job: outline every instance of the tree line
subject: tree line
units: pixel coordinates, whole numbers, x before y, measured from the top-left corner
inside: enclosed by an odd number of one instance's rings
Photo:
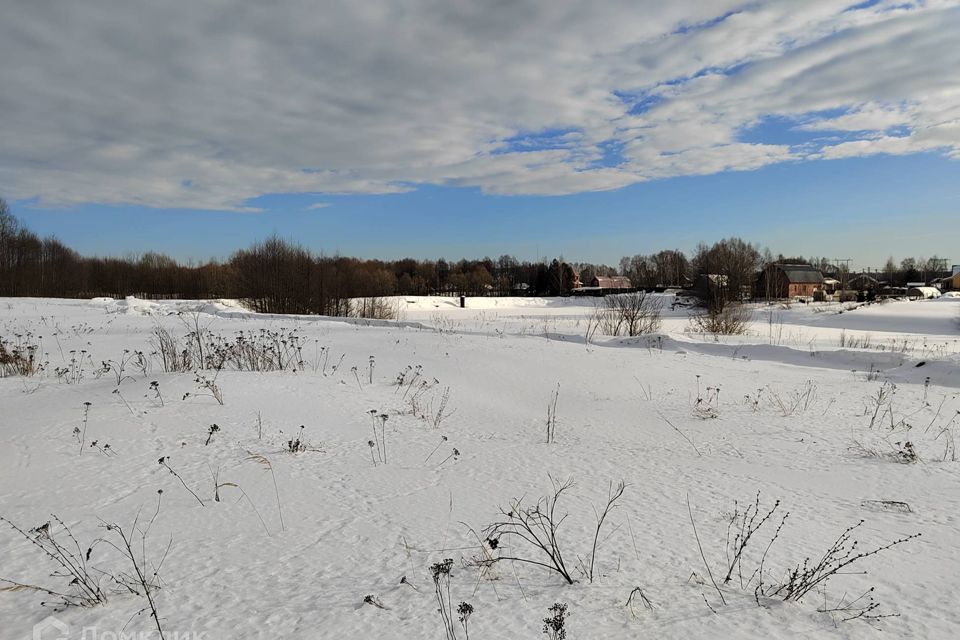
[[[688,287],[704,274],[724,274],[726,292],[746,291],[763,265],[775,261],[813,264],[829,274],[838,269],[824,258],[784,257],[736,237],[698,246],[690,256],[677,249],[621,258],[617,267],[601,264],[567,262],[561,257],[548,261],[521,261],[512,256],[452,261],[407,258],[389,261],[317,254],[294,242],[273,236],[233,253],[228,259],[188,266],[155,251],[125,258],[83,256],[53,237],[42,238],[21,224],[0,198],[0,296],[71,297],[75,298],[135,296],[145,298],[230,298],[243,300],[254,310],[271,313],[297,313],[345,316],[378,313],[375,303],[370,310],[364,301],[396,295],[566,295],[579,282],[586,286],[594,276],[626,275],[636,288]],[[884,271],[893,285],[945,270],[945,261],[905,259],[898,266],[890,259]]]
[[[19,222],[0,198],[0,296],[89,298],[102,296],[165,299],[231,298],[244,300],[254,310],[271,313],[300,313],[345,316],[379,313],[375,303],[371,311],[363,300],[398,295],[564,295],[572,290],[576,272],[588,276],[617,274],[617,269],[604,265],[569,263],[560,258],[548,263],[521,261],[512,256],[460,261],[404,259],[389,261],[317,254],[298,244],[275,235],[234,252],[228,259],[188,266],[157,252],[120,258],[83,256],[54,237],[42,238]]]

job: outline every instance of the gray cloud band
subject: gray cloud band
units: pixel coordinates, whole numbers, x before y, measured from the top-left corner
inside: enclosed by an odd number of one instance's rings
[[[219,2],[108,0],[87,2],[15,1],[6,4],[0,31],[0,193],[11,200],[38,198],[46,206],[97,203],[244,211],[249,199],[267,193],[382,193],[406,190],[419,183],[475,186],[499,194],[559,194],[610,189],[651,179],[756,168],[785,161],[938,151],[957,158],[960,147],[960,2],[941,0],[913,3],[882,1],[865,7],[853,2],[602,2],[525,1],[496,4],[426,0],[402,2]],[[805,135],[803,144],[786,144],[743,136],[745,131],[773,116]]]

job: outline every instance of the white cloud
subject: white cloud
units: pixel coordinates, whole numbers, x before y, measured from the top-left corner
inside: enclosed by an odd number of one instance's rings
[[[331,203],[327,202],[319,202],[311,204],[307,208],[307,210],[318,210],[327,208],[331,206]]]
[[[886,0],[865,8],[850,0],[676,2],[528,0],[496,4],[421,0],[317,3],[294,0],[279,5],[241,0],[201,3],[184,0],[97,0],[83,3],[23,2],[5,10],[0,32],[0,193],[11,199],[39,198],[42,204],[135,203],[149,206],[244,210],[248,200],[266,193],[377,193],[405,191],[420,183],[478,186],[491,193],[560,194],[616,188],[643,180],[755,168],[778,162],[931,150],[960,157],[960,1],[943,0],[909,3]],[[813,146],[743,141],[742,131],[772,115],[795,120],[798,132],[843,133],[841,140],[819,139]],[[648,99],[646,111],[633,112],[629,96]],[[550,145],[540,149],[538,132],[554,132]],[[618,149],[610,166],[603,144]]]
[[[800,125],[797,129],[807,131],[884,131],[892,127],[910,126],[917,115],[917,111],[912,105],[880,104],[868,104],[859,106],[842,115],[836,117],[815,119]]]

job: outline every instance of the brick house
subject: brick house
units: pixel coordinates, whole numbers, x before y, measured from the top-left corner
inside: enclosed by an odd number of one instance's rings
[[[762,270],[755,283],[754,294],[756,298],[767,299],[787,299],[801,297],[812,297],[824,287],[824,278],[820,271],[810,265],[800,264],[784,264],[770,263]]]

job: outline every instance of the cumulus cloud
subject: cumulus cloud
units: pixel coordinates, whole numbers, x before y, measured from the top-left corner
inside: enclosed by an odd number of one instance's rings
[[[833,0],[608,1],[534,0],[488,3],[435,0],[340,2],[226,0],[204,4],[187,0],[96,0],[82,3],[35,0],[6,8],[0,29],[0,193],[11,199],[35,199],[47,206],[99,203],[248,211],[250,199],[268,193],[352,194],[402,192],[423,184],[478,186],[489,193],[554,195],[608,189],[664,177],[750,170],[780,162],[935,151],[956,159],[960,147],[960,0],[854,2]],[[812,137],[807,144],[790,145],[743,135],[771,116]]]

